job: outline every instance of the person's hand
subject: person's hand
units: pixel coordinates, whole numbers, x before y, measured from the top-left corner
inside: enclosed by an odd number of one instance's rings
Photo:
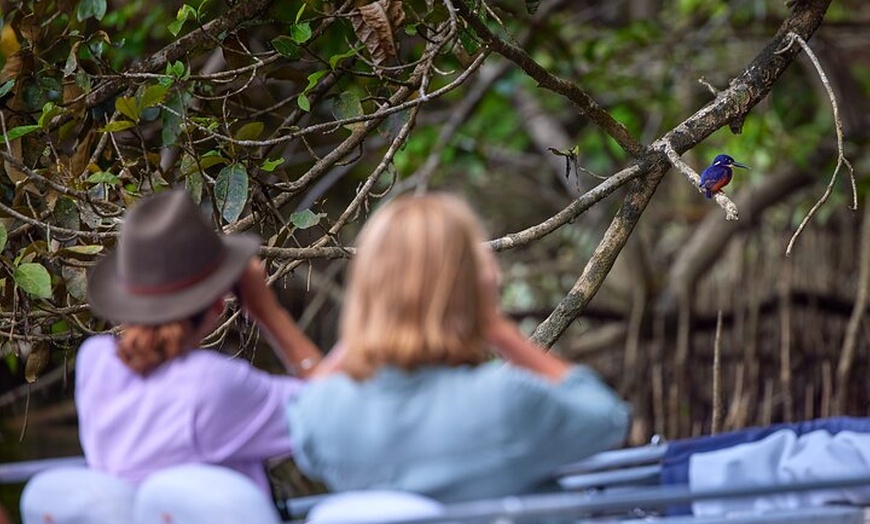
[[[257,257],[253,257],[249,263],[236,285],[235,291],[245,312],[255,320],[261,320],[270,309],[278,306],[275,293],[267,286],[265,264]]]
[[[251,260],[234,289],[240,300],[243,309],[256,323],[287,371],[301,378],[307,378],[323,358],[320,350],[295,323],[291,315],[279,302],[276,295],[267,284],[265,267],[257,257]]]

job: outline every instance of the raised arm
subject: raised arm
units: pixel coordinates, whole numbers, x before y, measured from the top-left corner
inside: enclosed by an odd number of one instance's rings
[[[248,315],[255,320],[274,351],[288,372],[302,378],[307,378],[313,374],[324,357],[319,349],[296,324],[289,312],[279,303],[275,294],[267,285],[263,263],[256,256],[248,265],[239,282],[238,290],[243,307]]]
[[[499,302],[499,291],[500,271],[496,260],[490,248],[482,247],[481,258],[482,263],[481,276],[486,310],[490,313],[486,317],[486,335],[489,342],[504,359],[513,364],[527,369],[546,378],[552,382],[560,382],[570,370],[570,363],[538,346],[529,340],[519,329],[517,325],[500,311]]]
[[[487,333],[488,340],[499,354],[511,364],[525,368],[544,377],[552,382],[560,382],[566,375],[570,369],[570,365],[567,361],[556,355],[548,352],[530,341],[519,329],[514,322],[498,312],[489,322]]]

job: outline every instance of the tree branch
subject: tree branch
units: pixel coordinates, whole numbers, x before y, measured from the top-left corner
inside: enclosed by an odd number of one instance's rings
[[[668,166],[665,161],[661,160],[649,169],[645,178],[632,180],[628,185],[628,192],[621,206],[579,278],[568,293],[560,302],[549,316],[537,328],[532,335],[532,339],[538,343],[548,347],[552,345],[582,311],[597,292],[606,277],[640,217],[652,197]]]
[[[200,47],[205,48],[214,47],[218,42],[216,36],[227,31],[235,30],[243,22],[251,19],[263,12],[271,5],[272,0],[244,0],[223,15],[211,21],[183,36],[130,68],[128,72],[132,74],[151,73],[163,70],[168,63],[182,59],[195,49]],[[85,97],[85,105],[90,108],[100,104],[111,97],[124,88],[124,82],[120,78],[103,83]]]
[[[743,228],[747,226],[746,222],[729,221],[723,223],[718,214],[711,213],[694,229],[671,265],[666,280],[666,286],[660,297],[658,305],[662,313],[669,314],[675,310],[678,297],[683,296],[691,292],[703,272],[712,265],[728,244],[729,240]],[[832,150],[826,147],[812,156],[806,169],[796,169],[790,165],[765,177],[757,185],[745,187],[734,196],[737,204],[751,221],[758,221],[766,209],[816,180],[817,173],[814,167],[824,157],[830,154]]]
[[[456,5],[457,12],[489,48],[513,62],[531,77],[537,81],[539,86],[559,94],[572,101],[581,113],[602,129],[633,157],[639,156],[644,150],[644,146],[635,139],[624,125],[617,121],[588,94],[576,84],[553,75],[533,59],[523,50],[517,46],[507,42],[495,35],[469,7],[465,0],[459,0]]]
[[[792,31],[808,39],[821,23],[831,0],[809,0],[804,2],[783,23],[774,37],[753,60],[739,77],[732,81],[729,88],[721,92],[714,101],[698,111],[651,145],[651,151],[636,160],[641,168],[642,177],[629,184],[629,190],[623,203],[583,272],[570,291],[533,333],[533,339],[542,345],[551,346],[582,311],[600,287],[636,223],[652,196],[665,171],[664,167],[667,157],[665,150],[668,144],[679,154],[695,146],[716,130],[732,122],[741,121],[755,105],[767,95],[773,85],[800,51],[794,46],[782,50],[782,44]]]
[[[791,238],[786,249],[786,256],[790,256],[794,245],[798,237],[818,210],[829,198],[841,167],[845,165],[849,173],[852,192],[852,210],[857,210],[857,190],[853,167],[845,157],[843,143],[843,127],[835,94],[819,61],[804,39],[794,32],[788,32],[788,41],[783,51],[791,48],[796,41],[809,57],[817,72],[831,103],[836,134],[838,152],[837,163],[824,193],[804,218]]]

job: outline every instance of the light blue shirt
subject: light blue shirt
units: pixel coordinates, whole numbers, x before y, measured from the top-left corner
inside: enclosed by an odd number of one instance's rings
[[[588,368],[576,365],[558,385],[525,370],[498,361],[475,367],[429,367],[410,373],[387,367],[370,379],[358,382],[341,373],[310,384],[288,407],[296,461],[305,473],[324,482],[331,490],[388,489],[418,492],[445,502],[451,502],[531,492],[552,480],[552,472],[559,466],[620,444],[626,435],[630,417],[629,407]]]

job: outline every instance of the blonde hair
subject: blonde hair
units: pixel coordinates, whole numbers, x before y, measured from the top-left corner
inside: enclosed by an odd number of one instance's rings
[[[484,231],[472,210],[459,198],[445,194],[430,194],[423,196],[405,196],[392,201],[374,214],[364,227],[358,238],[358,249],[350,268],[349,281],[341,322],[341,336],[347,351],[343,364],[344,371],[357,380],[368,378],[384,365],[392,365],[408,371],[427,365],[439,364],[451,366],[479,364],[487,358],[484,325],[487,292],[482,281]]]

